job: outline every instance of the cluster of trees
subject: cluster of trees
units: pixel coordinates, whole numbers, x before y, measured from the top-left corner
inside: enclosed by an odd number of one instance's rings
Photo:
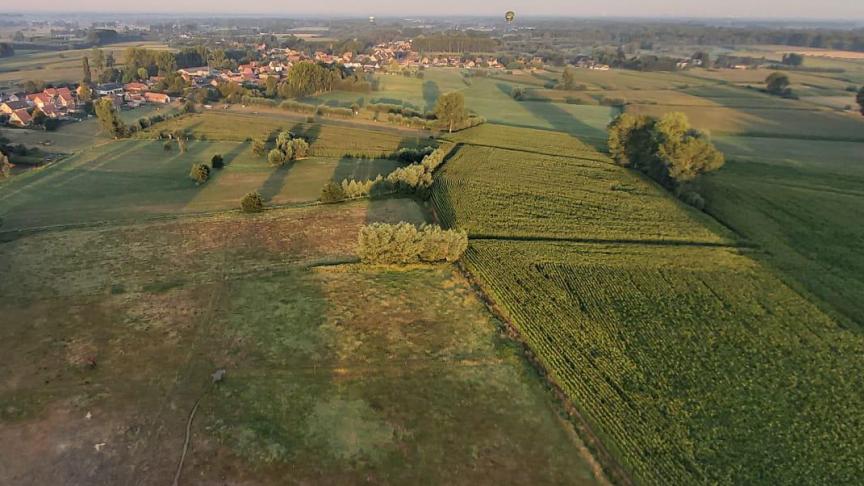
[[[2,42],[0,45],[0,58],[5,57],[9,57],[14,56],[15,52],[14,48],[12,43]]]
[[[283,131],[278,134],[275,142],[275,146],[268,154],[267,158],[269,163],[274,166],[280,166],[290,161],[301,159],[307,157],[309,152],[309,144],[305,139],[295,136],[291,131]]]
[[[309,62],[303,62],[294,65],[284,80],[274,90],[272,86],[265,88],[265,93],[274,93],[282,98],[299,98],[311,96],[331,91],[335,89],[350,91],[371,91],[371,84],[362,77],[337,65],[331,66]]]
[[[322,189],[321,202],[335,202],[362,197],[375,196],[400,192],[425,196],[432,185],[434,172],[444,161],[448,151],[442,148],[434,150],[424,157],[421,162],[398,168],[385,177],[379,176],[374,179],[361,181],[344,179],[340,184],[333,182],[327,183]]]
[[[788,53],[783,55],[782,60],[782,64],[789,66],[796,67],[802,66],[804,62],[804,58],[802,55],[795,53]]]
[[[685,115],[679,112],[673,112],[665,115],[659,119],[643,115],[621,114],[609,125],[608,147],[613,158],[618,164],[641,171],[668,189],[674,190],[685,199],[689,199],[694,205],[701,206],[688,184],[702,174],[716,170],[723,166],[725,159],[723,155],[711,142],[705,133],[691,127]]]
[[[359,231],[357,253],[362,262],[372,264],[407,264],[425,262],[457,262],[468,248],[468,235],[465,231],[445,230],[438,226],[430,225],[417,226],[403,222],[398,224],[387,224],[377,223],[365,226]]]
[[[189,177],[196,182],[196,185],[200,185],[208,181],[210,177],[212,169],[222,169],[224,166],[224,157],[220,154],[214,154],[210,160],[211,165],[208,166],[206,163],[199,163],[193,164],[190,170]],[[181,152],[185,152],[185,141],[187,139],[183,136],[177,136],[178,144],[180,142]]]
[[[791,88],[791,83],[789,77],[785,74],[778,72],[774,72],[768,76],[765,81],[766,87],[766,92],[773,95],[788,98],[794,97]]]

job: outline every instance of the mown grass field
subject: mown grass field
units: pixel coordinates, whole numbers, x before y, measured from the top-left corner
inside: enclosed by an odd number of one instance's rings
[[[570,426],[559,418],[553,399],[513,345],[501,336],[495,323],[465,280],[446,265],[399,269],[315,265],[352,261],[357,231],[364,222],[412,220],[413,202],[392,200],[270,211],[257,215],[227,214],[130,225],[40,233],[0,244],[0,317],[0,346],[6,370],[0,384],[0,468],[4,482],[58,483],[74,478],[89,483],[171,483],[183,446],[186,423],[194,404],[199,401],[181,481],[200,483],[249,481],[259,484],[284,484],[285,480],[316,483],[404,482],[470,483],[492,479],[500,482],[594,484],[592,468]],[[210,374],[219,367],[228,370],[224,383],[210,386]]]
[[[269,204],[288,204],[307,203],[317,200],[324,183],[349,178],[365,179],[387,174],[399,166],[397,161],[382,159],[361,159],[315,156],[278,168],[271,167],[264,158],[252,154],[250,143],[229,141],[190,141],[186,152],[181,154],[175,143],[170,151],[164,151],[162,140],[123,140],[103,143],[46,169],[16,177],[2,185],[0,196],[0,215],[4,220],[3,230],[114,220],[130,220],[181,213],[189,213],[239,208],[239,200],[248,192],[259,191]],[[198,187],[187,175],[193,163],[209,163],[213,154],[222,154],[226,168],[212,171],[210,180]]]
[[[729,242],[734,238],[708,217],[678,202],[653,183],[633,172],[604,161],[546,155],[507,149],[462,145],[438,174],[433,191],[433,203],[438,216],[444,224],[466,230],[472,238],[555,238],[614,241],[619,240],[713,244]]]
[[[830,246],[821,262],[859,257],[847,243],[826,243],[832,236],[850,243],[858,233],[835,225],[858,211],[857,205],[837,211],[836,200],[805,209],[804,194],[782,209],[763,202],[771,192],[748,187],[743,179],[725,179],[727,168],[704,182],[718,187],[707,192],[712,209],[715,197],[722,200],[723,221],[761,245],[754,250],[737,248],[737,239],[714,220],[683,205],[654,185],[615,165],[520,151],[463,145],[438,173],[432,196],[437,216],[445,225],[465,229],[473,236],[464,263],[501,312],[512,323],[606,446],[639,484],[725,484],[854,483],[862,467],[862,428],[851,426],[864,420],[864,380],[859,372],[864,342],[859,330],[847,328],[794,280],[829,283],[847,312],[858,305],[848,300],[862,291],[858,282],[842,290],[837,270],[789,258],[790,274],[769,263],[771,258],[786,259],[771,238],[786,238],[786,244],[808,255]],[[815,216],[833,209],[838,213],[821,231]],[[778,183],[764,174],[748,176],[769,187]],[[860,266],[853,262],[844,278],[853,279]],[[734,190],[761,198],[748,201],[736,193],[719,193]],[[806,233],[811,246],[791,242]],[[855,147],[845,147],[847,157],[854,158]],[[742,223],[759,224],[762,234]],[[754,140],[744,136],[726,143]],[[764,139],[779,145],[782,139]]]
[[[138,138],[158,138],[160,134],[182,129],[194,139],[243,142],[258,139],[274,138],[279,131],[288,130],[307,139],[310,144],[313,155],[327,157],[341,157],[347,154],[371,157],[391,154],[401,148],[435,145],[435,141],[430,139],[428,135],[416,131],[396,130],[385,127],[370,127],[354,126],[344,123],[309,123],[297,121],[297,116],[285,115],[270,112],[254,113],[207,111],[202,113],[183,116],[163,122],[137,134]]]

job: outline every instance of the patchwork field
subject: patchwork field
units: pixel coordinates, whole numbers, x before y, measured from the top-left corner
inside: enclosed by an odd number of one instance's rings
[[[468,230],[472,238],[464,264],[502,313],[519,332],[556,382],[568,395],[606,447],[639,484],[853,483],[862,467],[862,429],[848,426],[864,419],[861,373],[864,338],[818,307],[762,259],[771,258],[776,245],[747,250],[735,247],[736,238],[710,218],[678,203],[669,194],[631,172],[611,164],[465,144],[438,173],[432,200],[438,216],[445,225]],[[819,222],[783,220],[788,235],[810,232],[812,247],[798,248],[806,255],[831,236],[808,230]],[[728,197],[720,206],[735,216],[723,221],[739,221],[765,203]],[[739,180],[728,179],[728,187],[759,195]],[[765,230],[760,242],[775,229],[765,220],[752,219]],[[863,290],[852,285],[837,300],[849,299]],[[830,270],[812,265],[795,278],[817,271],[830,275]],[[824,260],[854,256],[830,249]],[[746,236],[757,235],[744,225],[732,225]],[[837,216],[843,220],[858,210],[855,205]],[[828,208],[799,211],[810,218]],[[763,175],[750,177],[770,185],[777,182]],[[843,242],[857,238],[851,229]],[[725,169],[710,179],[723,180]],[[855,262],[847,275],[860,272]],[[708,193],[723,200],[728,194]]]
[[[83,76],[82,57],[90,55],[92,49],[79,49],[60,51],[40,51],[24,52],[11,57],[0,58],[0,87],[12,87],[24,81],[65,82],[79,82]],[[123,62],[123,52],[129,47],[140,47],[159,50],[168,48],[165,44],[154,42],[128,42],[109,45],[103,48],[104,53],[112,52],[118,64]]]
[[[463,279],[447,265],[400,269],[315,265],[352,261],[358,227],[368,221],[404,221],[406,201],[392,201],[270,211],[254,216],[237,214],[93,229],[43,233],[0,244],[1,344],[6,370],[0,383],[0,476],[12,483],[170,483],[180,458],[190,413],[195,410],[181,482],[193,484],[231,483],[284,484],[285,478],[302,483],[435,482],[467,484],[491,479],[503,482],[593,484],[595,466],[516,346],[500,336],[497,325]],[[218,367],[228,371],[224,382],[212,386],[210,375]]]

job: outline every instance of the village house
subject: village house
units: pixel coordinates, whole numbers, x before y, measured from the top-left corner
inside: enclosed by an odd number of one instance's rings
[[[10,124],[22,127],[26,127],[32,124],[32,117],[26,109],[19,109],[10,114],[9,122]]]
[[[145,92],[143,95],[144,100],[149,103],[163,104],[167,104],[171,102],[171,99],[169,95],[163,93]]]
[[[16,111],[22,109],[27,110],[31,105],[26,101],[6,101],[0,104],[0,112],[5,114],[10,115]]]
[[[103,83],[96,86],[95,92],[100,96],[119,95],[123,95],[123,86],[119,83]]]
[[[140,95],[150,90],[148,84],[137,82],[132,82],[125,85],[124,88],[125,92],[132,95]]]

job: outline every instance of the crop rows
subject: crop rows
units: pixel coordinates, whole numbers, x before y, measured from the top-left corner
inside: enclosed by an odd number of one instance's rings
[[[444,136],[447,139],[459,143],[473,144],[483,146],[491,146],[531,152],[567,155],[578,157],[584,157],[588,156],[602,160],[609,160],[606,156],[600,153],[593,147],[566,133],[538,129],[516,128],[503,125],[485,124],[476,127]]]
[[[843,330],[811,304],[748,259],[725,249],[562,244],[527,242],[474,241],[466,256],[467,266],[519,330],[555,380],[574,401],[610,449],[640,483],[653,484],[735,483],[740,484],[851,484],[864,468],[864,417],[864,337]]]
[[[512,237],[623,240],[647,240],[708,243],[724,243],[730,241],[729,235],[704,215],[682,205],[654,184],[623,168],[599,161],[581,160],[486,147],[462,146],[440,172],[433,189],[433,202],[442,223],[467,230],[472,237]]]

